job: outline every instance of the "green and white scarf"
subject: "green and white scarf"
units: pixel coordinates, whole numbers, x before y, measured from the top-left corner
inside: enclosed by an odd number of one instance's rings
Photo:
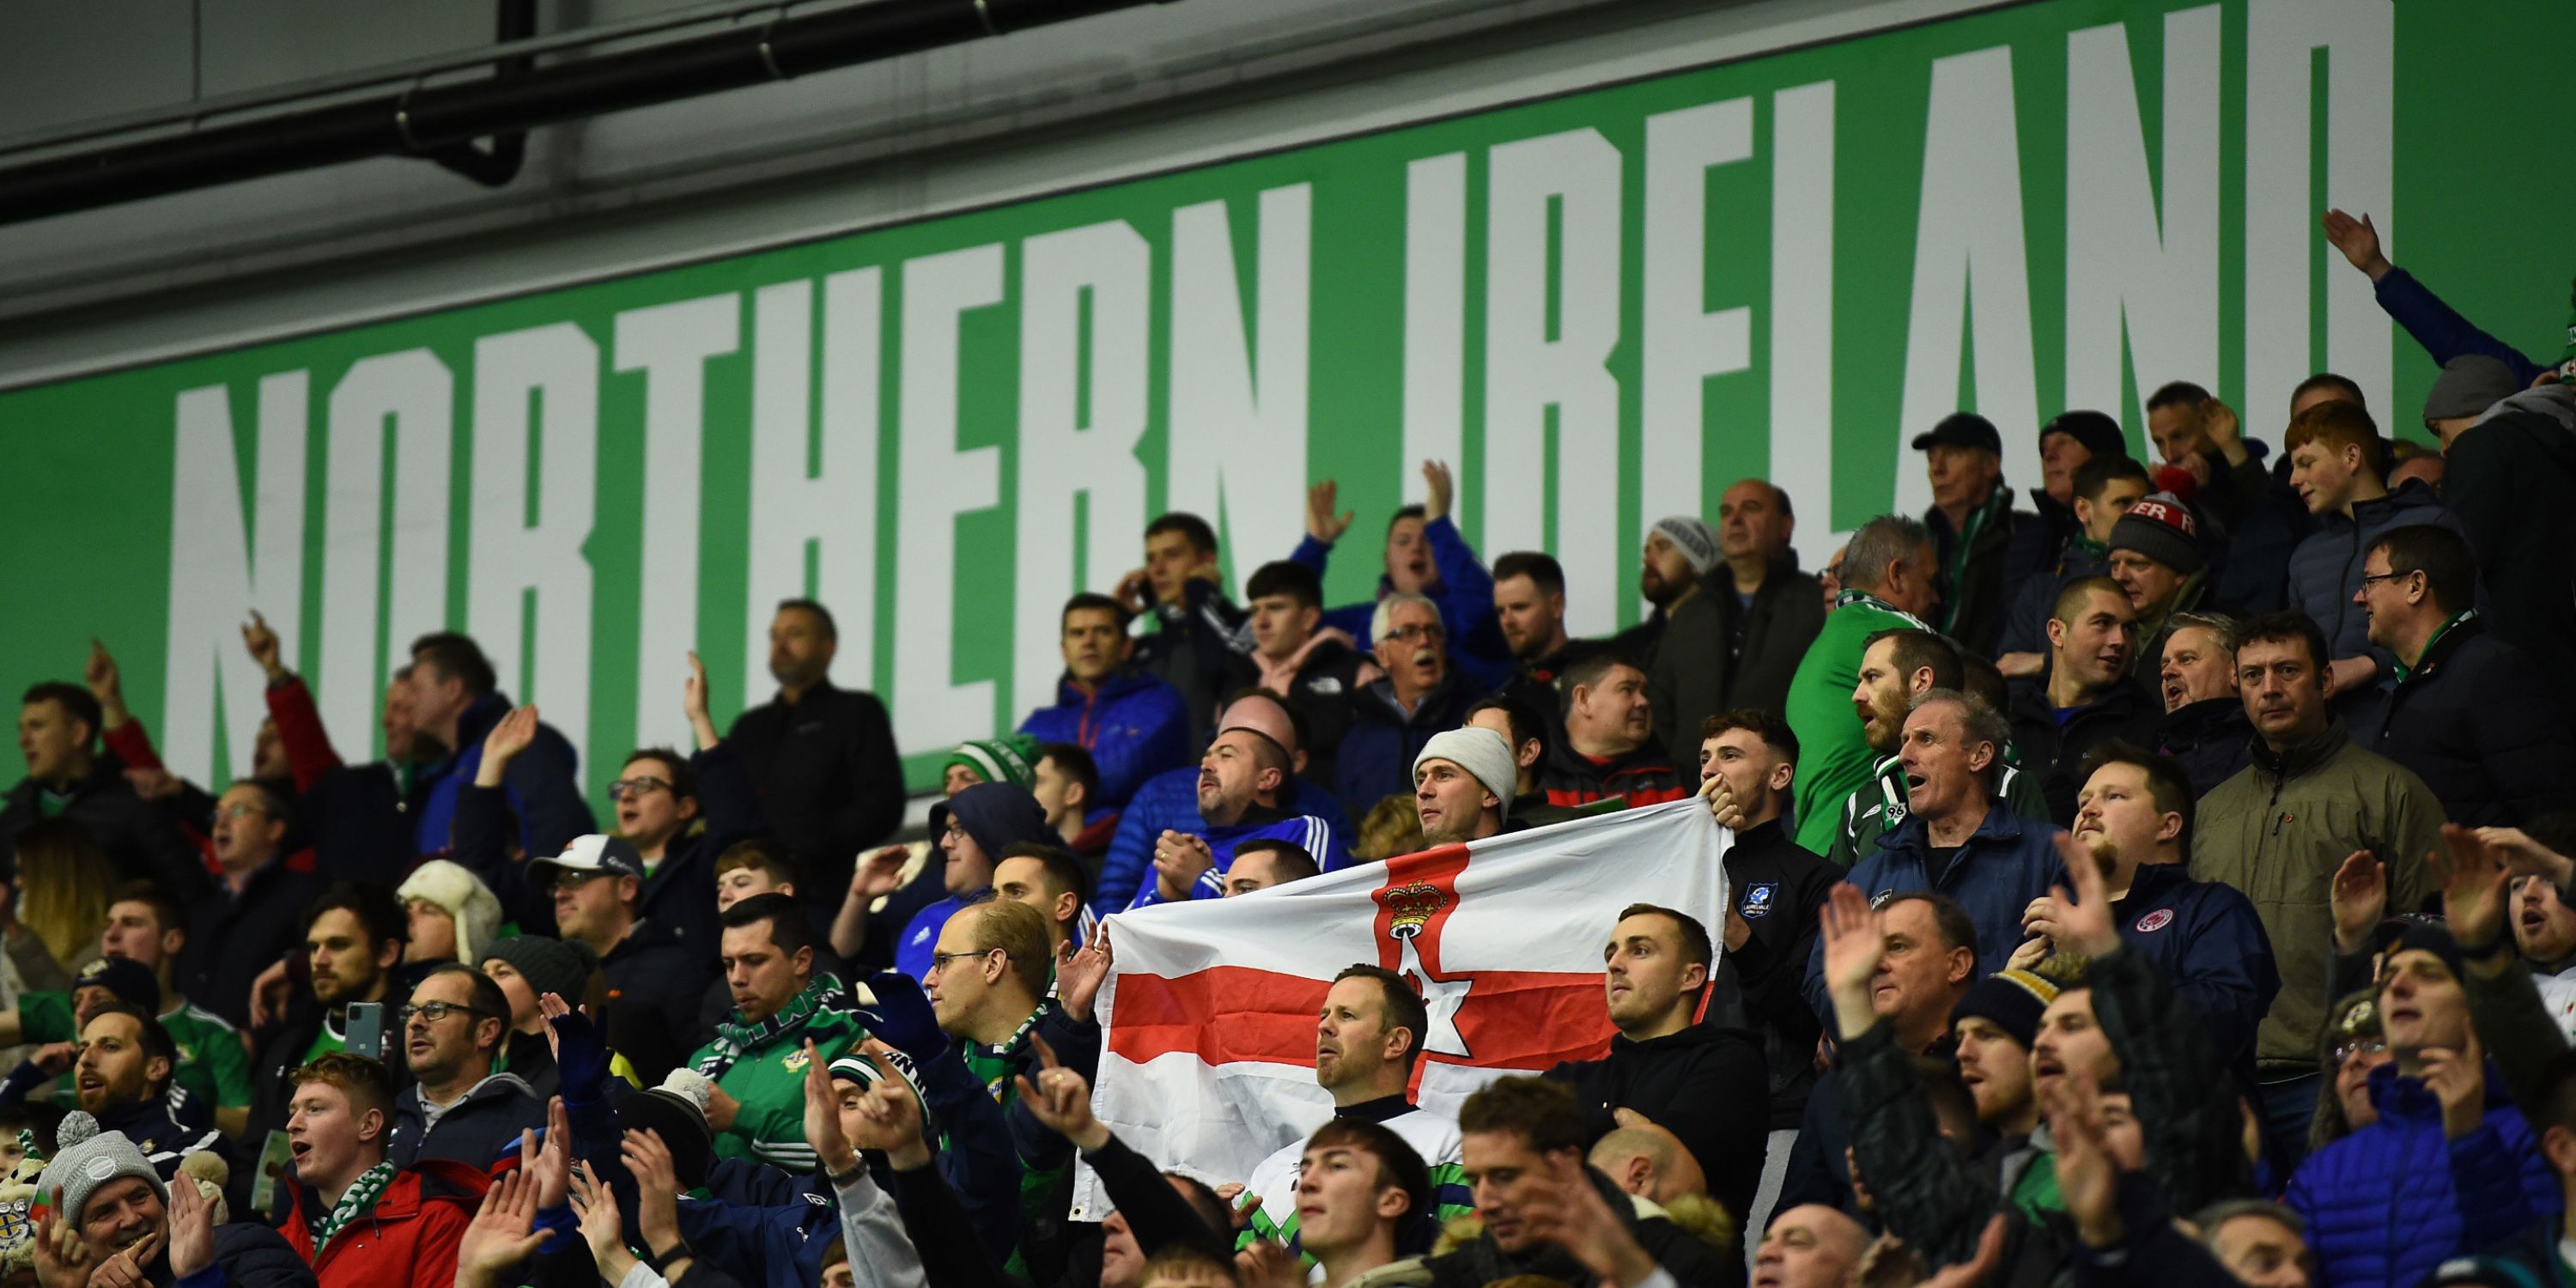
[[[370,1168],[351,1185],[314,1233],[314,1259],[317,1263],[333,1237],[355,1221],[372,1207],[395,1177],[397,1169],[389,1159]]]
[[[1932,626],[1923,619],[1898,608],[1866,591],[1847,589],[1838,594],[1834,602],[1834,608],[1839,609],[1857,604],[1898,617],[1918,629],[1933,630]]]
[[[695,1071],[711,1079],[718,1078],[745,1054],[800,1029],[844,989],[834,974],[828,972],[815,976],[803,990],[770,1018],[756,1025],[740,1022],[738,1009],[716,1028],[716,1040],[706,1058],[700,1061]]]

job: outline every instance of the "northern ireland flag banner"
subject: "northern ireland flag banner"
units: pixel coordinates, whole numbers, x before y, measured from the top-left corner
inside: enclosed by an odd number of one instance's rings
[[[1697,798],[1577,820],[1372,863],[1235,898],[1154,905],[1106,919],[1116,962],[1098,1008],[1107,1031],[1094,1109],[1121,1139],[1164,1168],[1186,1171],[1214,1183],[1241,1181],[1270,1153],[1309,1134],[1331,1115],[1331,1099],[1313,1080],[1317,1019],[1333,976],[1354,963],[1397,970],[1417,986],[1431,1017],[1414,1088],[1423,1107],[1453,1117],[1466,1096],[1493,1078],[1601,1056],[1613,1034],[1603,992],[1602,956],[1620,908],[1644,901],[1679,909],[1717,933],[1726,898],[1723,856],[1732,839]],[[1071,1214],[1078,1220],[1101,1220],[1108,1206],[1084,1168]]]

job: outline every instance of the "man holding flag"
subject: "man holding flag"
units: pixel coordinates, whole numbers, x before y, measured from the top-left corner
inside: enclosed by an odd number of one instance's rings
[[[1432,1200],[1441,1221],[1473,1210],[1459,1167],[1460,1139],[1456,1120],[1419,1108],[1407,1089],[1428,1028],[1427,1012],[1421,998],[1400,974],[1375,965],[1354,964],[1336,976],[1318,1020],[1314,1061],[1316,1082],[1334,1096],[1334,1117],[1383,1125],[1407,1143],[1428,1167]],[[1249,1211],[1249,1229],[1258,1237],[1295,1248],[1299,1247],[1299,1195],[1308,1140],[1300,1139],[1279,1149],[1251,1172],[1238,1206]]]

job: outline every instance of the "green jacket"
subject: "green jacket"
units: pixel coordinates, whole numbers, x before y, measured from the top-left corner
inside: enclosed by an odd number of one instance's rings
[[[1924,622],[1860,591],[1845,591],[1806,652],[1791,680],[1784,714],[1801,747],[1793,788],[1797,844],[1814,854],[1827,854],[1840,823],[1839,805],[1870,780],[1876,757],[1866,740],[1863,724],[1851,703],[1867,638],[1878,631],[1906,627],[1930,629]]]
[[[174,1098],[174,1117],[180,1105],[192,1103],[206,1105],[210,1122],[212,1108],[249,1108],[253,1100],[249,1060],[237,1030],[222,1018],[189,1003],[179,1008],[158,1017],[179,1052],[172,1086],[183,1095]],[[78,1041],[78,1033],[71,994],[58,992],[33,992],[20,995],[18,1005],[23,1041],[36,1044]]]
[[[2354,850],[2369,849],[2385,863],[2389,913],[2417,912],[2435,890],[2423,859],[2439,842],[2445,811],[2429,789],[2411,771],[2353,744],[2339,718],[2319,737],[2278,755],[2256,737],[2248,767],[2210,790],[2197,804],[2190,870],[2194,878],[2233,885],[2253,902],[2273,949],[2283,985],[2256,1034],[2258,1074],[2272,1081],[2315,1072],[2335,954],[2329,897],[2333,874]]]
[[[848,992],[832,973],[819,974],[777,1014],[756,1025],[747,1023],[737,1008],[718,1026],[716,1040],[699,1049],[687,1063],[740,1103],[732,1126],[715,1137],[715,1153],[721,1157],[757,1160],[799,1176],[813,1172],[818,1155],[804,1139],[805,1042],[810,1039],[826,1063],[861,1044],[869,1035],[856,1012],[847,1008]]]
[[[1844,800],[1827,858],[1846,870],[1876,853],[1883,838],[1907,817],[1907,783],[1897,755],[1889,755],[1873,766],[1871,779]],[[2009,809],[2018,817],[2046,824],[2053,822],[2038,781],[2009,763],[2003,767],[2001,796]]]

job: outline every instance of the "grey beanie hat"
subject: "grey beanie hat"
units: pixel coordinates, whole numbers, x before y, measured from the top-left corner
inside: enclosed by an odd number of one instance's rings
[[[1465,770],[1501,802],[1500,815],[1507,818],[1517,786],[1517,763],[1509,742],[1502,735],[1482,726],[1466,726],[1434,734],[1414,760],[1413,773],[1417,783],[1423,766],[1432,760],[1448,760]]]
[[[1706,573],[1716,562],[1718,555],[1717,542],[1704,521],[1690,515],[1673,515],[1657,520],[1651,530],[1663,534],[1683,556],[1695,573]]]
[[[102,1130],[93,1115],[77,1110],[67,1114],[57,1129],[58,1150],[38,1179],[39,1194],[46,1194],[59,1187],[62,1193],[61,1215],[77,1227],[89,1198],[103,1185],[128,1176],[144,1180],[163,1203],[169,1199],[166,1185],[136,1145],[121,1133]]]
[[[591,975],[598,965],[596,953],[585,943],[528,934],[497,939],[482,951],[482,960],[497,959],[507,963],[528,981],[536,994],[554,993],[576,1007],[582,1004]]]
[[[2478,416],[2499,401],[2521,390],[2511,371],[2501,360],[2481,354],[2464,354],[2447,362],[2427,395],[2422,417],[2428,422]]]

